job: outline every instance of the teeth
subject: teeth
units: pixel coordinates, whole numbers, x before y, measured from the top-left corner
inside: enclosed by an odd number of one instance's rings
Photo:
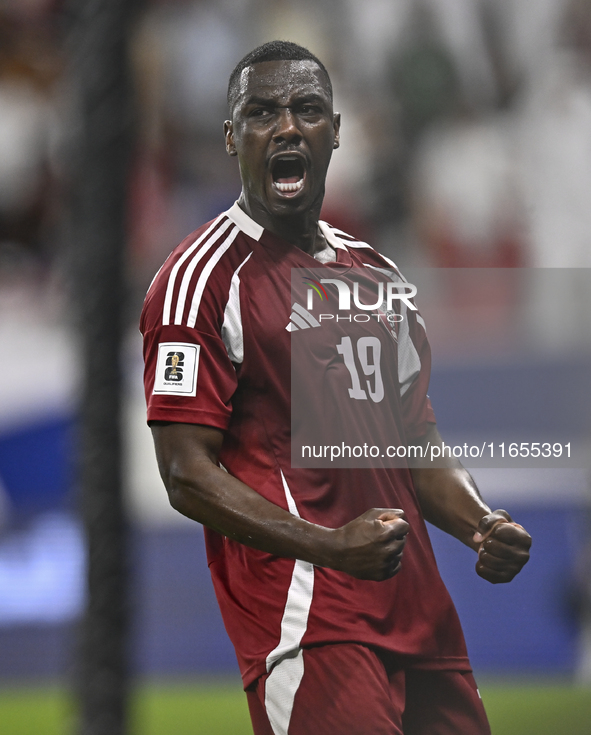
[[[275,182],[274,185],[279,191],[284,192],[294,192],[298,191],[302,188],[305,180],[301,179],[297,182],[293,183],[283,183]]]

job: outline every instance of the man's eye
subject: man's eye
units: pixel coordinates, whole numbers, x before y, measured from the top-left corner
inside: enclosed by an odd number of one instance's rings
[[[268,110],[264,108],[256,108],[250,112],[250,117],[261,117],[265,116],[269,114]]]

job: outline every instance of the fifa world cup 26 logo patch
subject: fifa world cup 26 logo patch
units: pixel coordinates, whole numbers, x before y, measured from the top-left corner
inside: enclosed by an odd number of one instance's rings
[[[182,382],[183,378],[184,356],[184,352],[169,352],[166,358],[165,381]]]
[[[156,371],[153,394],[162,394],[196,396],[196,391],[198,366],[200,346],[188,343],[167,343],[159,343]]]

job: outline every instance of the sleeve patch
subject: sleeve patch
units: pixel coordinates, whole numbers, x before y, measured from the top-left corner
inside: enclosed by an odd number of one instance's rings
[[[195,344],[174,342],[166,342],[158,344],[158,354],[153,394],[160,395],[177,395],[196,396],[196,391],[200,346]]]

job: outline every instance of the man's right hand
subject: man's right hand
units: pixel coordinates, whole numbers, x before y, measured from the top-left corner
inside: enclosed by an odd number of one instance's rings
[[[172,506],[181,513],[238,542],[280,557],[301,559],[315,565],[342,571],[356,578],[379,581],[393,577],[400,569],[402,553],[409,528],[400,509],[371,509],[340,528],[332,529],[309,522],[270,501],[219,467],[218,458],[223,442],[223,432],[216,428],[190,424],[152,423],[152,429],[160,471]]]
[[[334,532],[340,548],[331,567],[357,578],[376,581],[381,581],[392,577],[400,571],[403,552],[410,526],[404,519],[404,511],[397,509],[371,509]]]

